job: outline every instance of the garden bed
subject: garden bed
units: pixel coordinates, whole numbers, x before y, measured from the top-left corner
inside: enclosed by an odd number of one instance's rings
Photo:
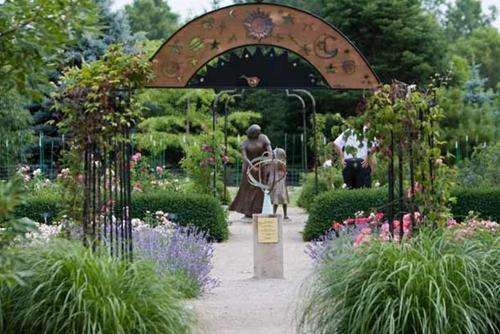
[[[331,226],[333,221],[343,222],[346,218],[353,217],[357,211],[368,211],[375,210],[383,212],[387,201],[387,188],[377,188],[375,189],[345,190],[335,190],[318,195],[310,208],[310,214],[303,235],[304,240],[309,241],[317,238],[324,234]],[[472,211],[482,217],[498,221],[500,218],[500,188],[475,188],[471,189],[461,188],[457,188],[452,191],[452,195],[457,201],[451,205],[452,215],[459,220],[465,218]]]
[[[167,212],[174,215],[176,223],[184,226],[193,225],[207,233],[213,241],[222,241],[228,239],[228,230],[225,212],[217,201],[212,196],[181,193],[176,193],[165,191],[157,191],[149,193],[134,193],[132,197],[132,213],[134,218],[144,218],[148,211],[152,213],[159,211]],[[49,193],[44,193],[27,197],[23,204],[16,208],[14,215],[17,217],[26,217],[38,222],[42,222],[51,223],[60,219],[64,212],[64,204],[59,196]]]

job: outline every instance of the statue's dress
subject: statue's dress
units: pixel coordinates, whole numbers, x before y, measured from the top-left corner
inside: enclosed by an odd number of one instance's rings
[[[262,190],[250,184],[247,177],[247,169],[251,167],[244,161],[242,169],[242,176],[240,186],[237,194],[233,201],[229,207],[229,210],[241,213],[248,217],[252,216],[254,214],[261,213],[263,204],[263,199],[264,195]],[[241,145],[246,148],[246,153],[249,160],[251,160],[261,156],[266,150],[266,148],[269,144],[269,139],[264,135],[260,135],[258,139],[254,140],[248,140]],[[261,175],[261,179],[265,184],[266,180],[265,169],[263,166],[260,170]],[[252,174],[258,181],[259,177],[259,171],[252,171]]]
[[[279,165],[275,164],[273,168],[269,174],[269,179],[268,183],[274,186],[270,193],[272,205],[278,205],[289,204],[289,195],[287,190],[286,181],[286,169],[280,167]]]

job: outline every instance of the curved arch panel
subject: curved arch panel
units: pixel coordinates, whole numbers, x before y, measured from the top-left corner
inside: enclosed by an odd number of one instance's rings
[[[189,80],[210,60],[230,50],[250,45],[271,45],[291,50],[305,59],[318,70],[332,89],[374,89],[381,83],[362,54],[340,31],[314,15],[291,7],[271,4],[244,4],[222,8],[199,17],[188,23],[167,40],[151,59],[156,79],[149,83],[149,87],[160,87],[182,88],[187,87]]]

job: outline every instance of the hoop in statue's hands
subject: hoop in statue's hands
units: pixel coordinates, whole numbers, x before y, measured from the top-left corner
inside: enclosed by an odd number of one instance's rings
[[[263,155],[252,160],[251,159],[251,164],[247,170],[247,177],[250,184],[261,189],[264,192],[270,192],[274,189],[274,185],[286,177],[286,162],[269,155],[269,152],[265,152]],[[263,183],[261,172],[261,167],[267,167],[269,166],[281,166],[284,171],[280,178],[276,179],[276,175],[274,174],[272,180],[274,181],[270,184]],[[251,173],[254,169],[258,170],[258,179]],[[271,168],[270,173],[276,173],[276,168]]]

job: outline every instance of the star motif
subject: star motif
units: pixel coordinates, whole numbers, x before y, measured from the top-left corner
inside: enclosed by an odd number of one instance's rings
[[[220,45],[220,42],[215,39],[214,39],[212,43],[211,44],[211,48],[212,50],[217,49],[219,49]]]
[[[326,68],[327,72],[330,73],[335,73],[336,71],[336,69],[334,65],[333,64],[329,64]]]
[[[198,63],[198,59],[194,58],[193,57],[190,61],[190,62],[192,66],[196,66]]]
[[[284,21],[285,24],[289,24],[291,25],[295,24],[295,20],[294,16],[290,15],[292,14],[288,14],[282,17]]]
[[[313,29],[313,24],[311,23],[305,23],[304,26],[303,31],[310,30],[312,31]]]
[[[312,50],[311,49],[307,44],[304,44],[301,48],[301,50],[304,54],[309,55]]]

